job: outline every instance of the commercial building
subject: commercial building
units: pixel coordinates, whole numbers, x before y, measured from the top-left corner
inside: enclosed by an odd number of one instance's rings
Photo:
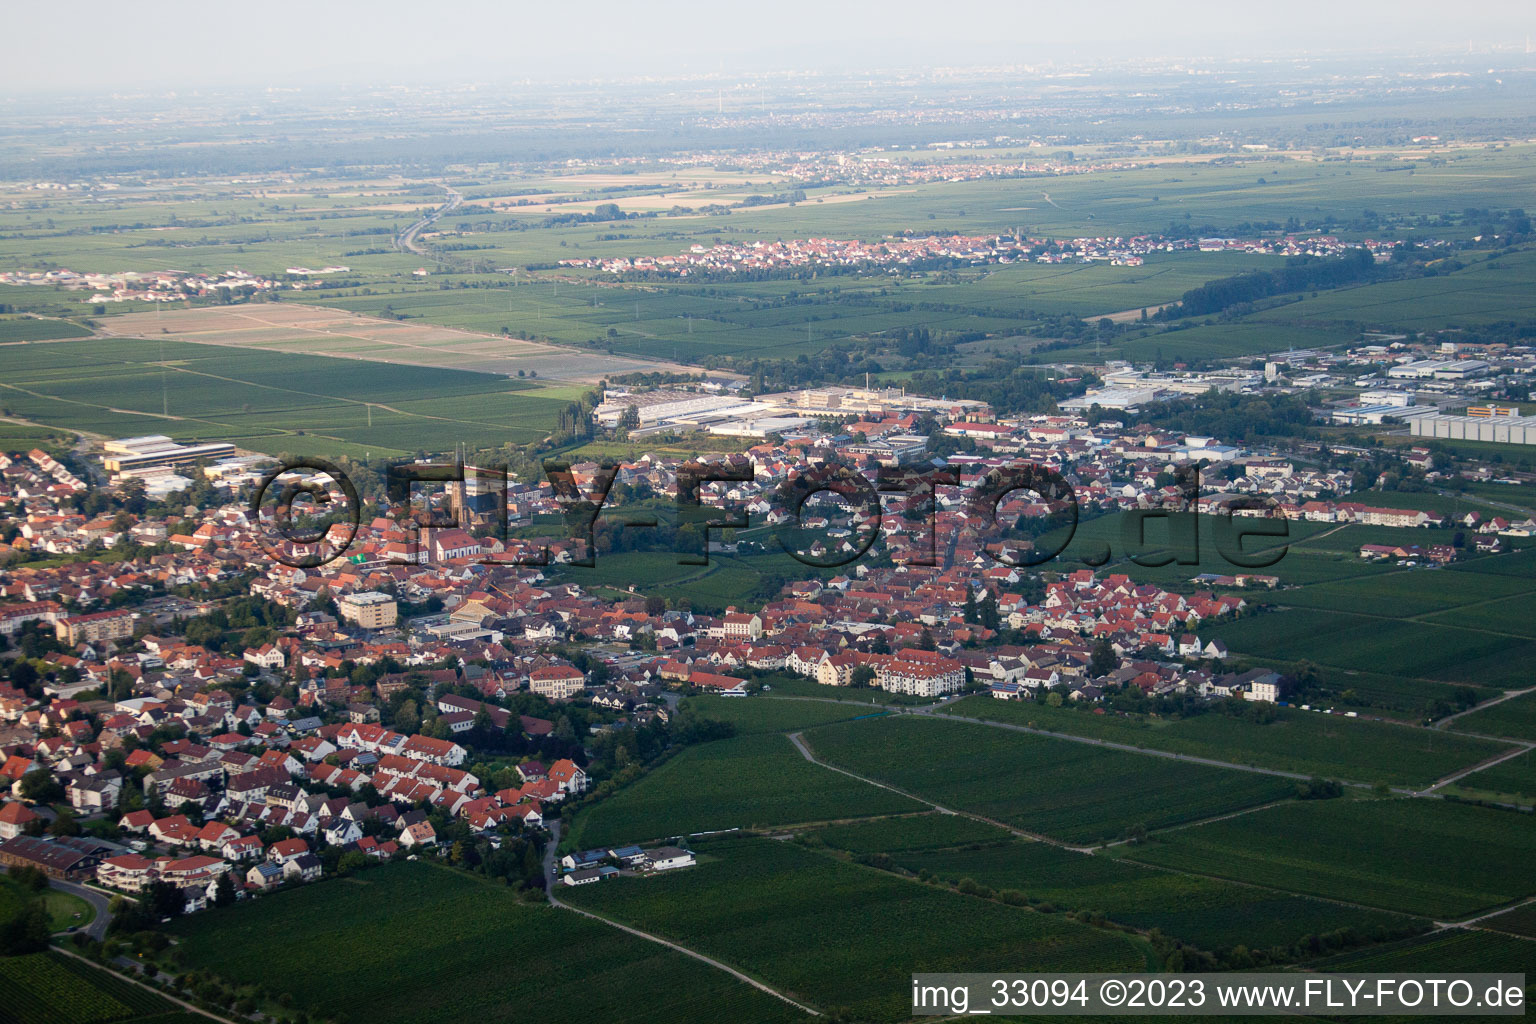
[[[1491,369],[1490,364],[1484,361],[1468,359],[1449,359],[1437,360],[1427,359],[1400,364],[1387,369],[1388,378],[1401,379],[1430,379],[1451,380],[1466,379],[1486,373]]]
[[[1434,413],[1409,418],[1405,416],[1410,425],[1410,431],[1414,436],[1518,445],[1536,445],[1536,417],[1504,416],[1453,416]]]
[[[109,441],[104,444],[103,466],[108,472],[115,473],[132,470],[190,464],[202,460],[214,460],[227,458],[235,454],[235,446],[226,442],[219,442],[190,445],[182,445],[163,435],[146,435]]]
[[[366,592],[343,595],[336,600],[338,611],[343,619],[363,629],[371,630],[392,628],[397,623],[397,605],[395,599],[387,594],[374,592]]]
[[[1406,406],[1391,404],[1378,404],[1339,408],[1332,411],[1331,416],[1332,422],[1342,424],[1360,425],[1367,424],[1374,425],[1381,424],[1387,417],[1401,417]]]
[[[1145,388],[1114,387],[1089,392],[1081,396],[1059,402],[1059,409],[1068,412],[1086,412],[1097,406],[1102,409],[1131,413],[1137,413],[1144,407],[1166,399],[1168,396],[1157,389]]]

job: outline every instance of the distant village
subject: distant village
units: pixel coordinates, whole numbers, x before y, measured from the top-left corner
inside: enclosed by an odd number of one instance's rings
[[[1332,236],[1171,238],[1160,235],[1084,237],[1061,239],[1005,236],[925,235],[911,233],[874,242],[821,238],[743,243],[695,244],[684,254],[656,256],[569,258],[558,261],[561,267],[591,269],[613,274],[649,273],[683,277],[704,274],[742,274],[765,271],[840,268],[918,269],[940,263],[976,266],[1029,262],[1049,264],[1101,262],[1116,266],[1141,266],[1148,255],[1191,251],[1226,252],[1287,256],[1335,256],[1352,249],[1364,249],[1381,261],[1388,260],[1395,241],[1344,241]]]
[[[167,303],[199,298],[226,298],[233,301],[280,289],[301,290],[322,287],[328,283],[319,275],[346,273],[350,268],[343,266],[328,266],[319,270],[302,267],[288,267],[281,279],[264,277],[237,269],[216,273],[197,273],[177,271],[125,271],[109,273],[79,273],[66,269],[39,271],[0,271],[0,285],[43,287],[82,293],[82,299],[96,304],[134,302]]]

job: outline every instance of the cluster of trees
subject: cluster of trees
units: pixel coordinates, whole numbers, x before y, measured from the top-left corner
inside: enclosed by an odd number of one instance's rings
[[[41,896],[49,887],[47,876],[34,867],[14,866],[9,869],[10,880],[23,895],[7,915],[0,916],[0,956],[10,956],[42,951],[48,948],[51,931],[51,917]]]
[[[998,629],[1001,619],[996,597],[990,590],[983,590],[979,601],[973,591],[967,593],[963,611],[964,622],[974,625],[979,625],[986,629],[993,630]]]
[[[1190,399],[1158,404],[1135,419],[1136,425],[1149,425],[1199,436],[1215,436],[1225,441],[1238,442],[1267,437],[1304,437],[1310,435],[1313,416],[1308,403],[1311,395],[1250,395],[1213,391]]]
[[[235,631],[242,632],[235,644],[237,650],[264,645],[293,624],[297,617],[295,610],[260,597],[246,596],[234,600],[203,615],[190,620],[184,626],[185,641],[216,651],[222,650],[230,640],[230,634]]]
[[[1324,289],[1374,280],[1393,272],[1377,266],[1371,253],[1363,249],[1352,249],[1337,258],[1297,257],[1288,259],[1284,267],[1271,271],[1255,271],[1211,281],[1185,292],[1179,302],[1161,310],[1155,318],[1166,320],[1219,313],[1236,306],[1283,294]]]
[[[1017,365],[1004,359],[990,360],[981,370],[965,371],[955,369],[919,372],[913,375],[908,389],[916,393],[953,398],[985,401],[997,412],[1003,414],[1046,412],[1055,410],[1058,401],[1080,393],[1091,378],[1084,378],[1072,383],[1065,383],[1050,376],[1045,370]]]

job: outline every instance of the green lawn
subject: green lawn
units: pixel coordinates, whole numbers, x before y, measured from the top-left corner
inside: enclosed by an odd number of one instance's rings
[[[67,930],[71,926],[83,927],[91,922],[95,915],[94,908],[85,900],[72,894],[51,888],[38,892],[27,890],[8,876],[0,875],[0,919],[4,919],[29,900],[41,898],[49,912],[53,931],[58,932]]]

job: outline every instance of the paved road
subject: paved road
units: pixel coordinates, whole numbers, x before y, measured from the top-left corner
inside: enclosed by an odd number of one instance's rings
[[[1508,691],[1499,696],[1478,704],[1459,712],[1454,713],[1433,723],[1434,728],[1441,728],[1463,716],[1504,702],[1523,695],[1536,691],[1536,687],[1529,687],[1521,689]]]
[[[1439,780],[1415,795],[1429,794],[1468,775],[1479,772],[1513,758],[1529,753],[1532,748],[1530,745],[1521,745],[1503,754],[1492,757],[1472,766],[1454,773]]]
[[[427,214],[402,232],[395,240],[396,247],[403,251],[407,251],[422,256],[431,256],[428,252],[417,244],[416,240],[419,234],[428,227],[436,223],[439,218],[462,204],[462,194],[444,184],[442,187],[448,195],[448,200],[444,205]]]
[[[551,906],[572,912],[676,951],[731,975],[738,980],[778,999],[808,1014],[819,1016],[817,1011],[792,999],[780,992],[726,964],[693,950],[660,937],[619,923],[603,916],[561,902],[557,896],[559,886],[555,873],[555,859],[560,836],[561,821],[550,822],[550,837],[545,848],[544,863],[545,881]]]
[[[111,920],[108,896],[97,890],[71,882],[56,878],[50,880],[51,887],[82,898],[95,909],[95,917],[84,930],[91,938],[97,941],[103,940]]]

